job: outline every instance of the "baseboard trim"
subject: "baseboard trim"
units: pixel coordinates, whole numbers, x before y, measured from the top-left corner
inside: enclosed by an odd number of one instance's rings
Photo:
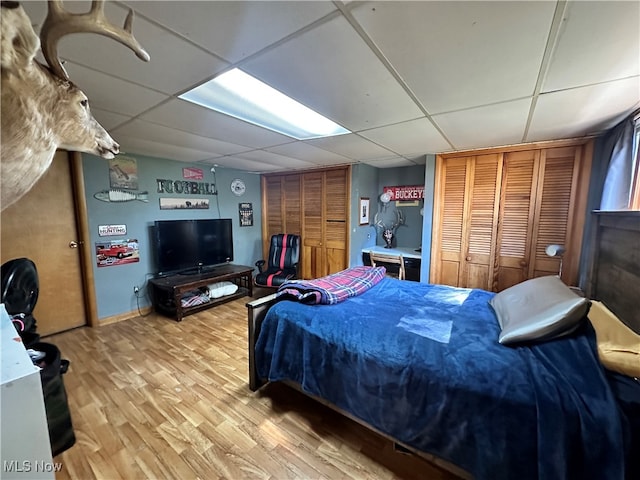
[[[132,311],[119,314],[112,316],[106,317],[99,319],[98,327],[112,324],[138,317],[149,314],[153,310],[151,305],[145,307],[141,307],[139,311],[137,310]]]

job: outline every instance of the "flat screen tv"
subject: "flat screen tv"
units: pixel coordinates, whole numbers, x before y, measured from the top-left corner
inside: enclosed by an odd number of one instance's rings
[[[233,246],[232,219],[191,219],[189,220],[155,220],[153,237],[155,245],[155,257],[158,274],[163,275],[177,273],[196,273],[219,264],[233,261]]]

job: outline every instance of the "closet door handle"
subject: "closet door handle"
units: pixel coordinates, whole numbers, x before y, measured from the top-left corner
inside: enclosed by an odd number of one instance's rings
[[[521,267],[525,267],[529,264],[524,260],[521,260],[523,261],[520,261],[520,265]]]

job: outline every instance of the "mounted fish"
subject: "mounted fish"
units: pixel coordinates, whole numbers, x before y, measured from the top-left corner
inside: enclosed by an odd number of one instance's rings
[[[94,194],[94,198],[101,201],[106,202],[127,202],[136,200],[144,202],[148,202],[148,192],[146,191],[138,193],[125,190],[117,189],[111,189],[98,192]]]
[[[93,1],[90,11],[84,14],[73,14],[63,9],[62,0],[50,0],[48,4],[48,13],[38,39],[25,12],[18,2],[2,1],[1,28],[1,147],[0,151],[1,209],[8,207],[28,192],[49,167],[57,148],[90,153],[110,159],[119,153],[119,145],[91,115],[86,95],[71,82],[58,57],[57,44],[60,38],[71,33],[89,32],[107,36],[127,46],[142,60],[147,61],[151,58],[132,35],[133,9],[128,12],[123,28],[116,27],[107,20],[104,13],[104,1]],[[43,54],[48,64],[48,68],[34,59],[42,41]]]

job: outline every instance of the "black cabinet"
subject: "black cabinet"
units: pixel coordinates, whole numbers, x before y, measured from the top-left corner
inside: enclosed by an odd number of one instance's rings
[[[405,267],[405,276],[406,280],[415,281],[420,281],[421,260],[420,258],[406,257],[403,256]],[[364,266],[371,266],[370,254],[367,252],[362,252],[362,259]],[[380,262],[382,266],[385,266],[390,272],[397,273],[399,268],[398,265],[383,263],[385,262]]]

